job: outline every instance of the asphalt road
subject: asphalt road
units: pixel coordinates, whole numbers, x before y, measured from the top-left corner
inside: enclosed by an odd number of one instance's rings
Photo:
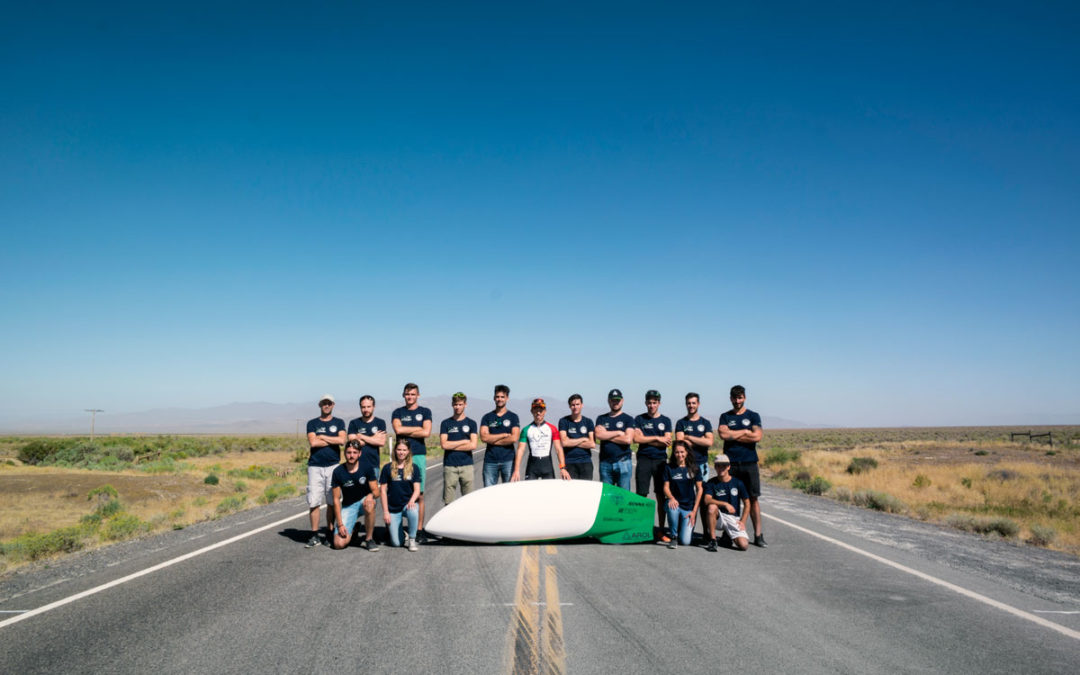
[[[672,550],[650,544],[613,547],[584,541],[532,546],[425,545],[416,553],[384,546],[380,551],[305,549],[307,509],[296,499],[178,531],[77,556],[11,576],[0,587],[0,672],[297,672],[301,671],[483,673],[829,672],[1076,673],[1080,662],[1080,561],[1072,557],[985,539],[769,487],[762,499],[770,548],[710,553],[697,546]],[[441,467],[428,476],[429,514],[441,507]]]

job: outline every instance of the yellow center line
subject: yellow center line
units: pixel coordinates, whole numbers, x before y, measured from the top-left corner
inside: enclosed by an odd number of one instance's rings
[[[557,575],[556,568],[550,564],[545,567],[545,596],[546,604],[544,615],[542,638],[540,672],[546,675],[564,675],[566,671],[566,655],[563,634],[563,626],[557,581]]]
[[[539,546],[526,546],[523,550],[517,579],[514,604],[507,636],[507,654],[508,672],[514,675],[537,675],[539,671],[539,639],[540,627],[539,616],[540,612],[539,599]]]
[[[545,549],[545,553],[549,555],[557,555],[557,549],[554,544],[548,544]]]

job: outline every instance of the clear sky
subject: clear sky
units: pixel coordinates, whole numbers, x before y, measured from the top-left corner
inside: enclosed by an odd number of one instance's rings
[[[668,3],[264,2],[28,3],[7,6],[0,28],[0,388],[0,420],[48,410],[64,416],[91,406],[117,412],[255,401],[311,401],[327,390],[346,400],[365,392],[396,398],[408,379],[432,395],[462,390],[486,399],[497,381],[511,385],[514,396],[582,394],[596,404],[613,385],[638,404],[646,388],[661,389],[672,415],[687,389],[718,403],[740,382],[756,411],[810,423],[861,426],[1080,422],[1080,8],[1074,3]]]

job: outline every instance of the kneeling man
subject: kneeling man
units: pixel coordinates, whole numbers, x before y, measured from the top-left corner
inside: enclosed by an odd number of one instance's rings
[[[379,548],[373,538],[374,526],[375,499],[379,498],[379,485],[375,470],[369,463],[360,464],[361,450],[359,441],[352,440],[347,443],[345,451],[345,463],[336,467],[333,473],[331,481],[333,499],[333,508],[336,520],[332,545],[334,549],[342,549],[349,545],[353,532],[361,507],[365,515],[365,547],[369,551],[375,551]]]
[[[746,520],[749,513],[749,495],[742,481],[730,475],[730,460],[726,454],[718,454],[713,462],[717,474],[704,484],[704,500],[707,515],[706,528],[707,550],[713,552],[717,551],[716,531],[718,522],[724,534],[738,550],[747,550],[749,543],[746,527]]]

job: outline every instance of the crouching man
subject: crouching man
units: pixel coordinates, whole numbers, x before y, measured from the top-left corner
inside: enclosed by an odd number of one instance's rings
[[[336,519],[332,545],[336,549],[342,549],[350,544],[361,507],[365,515],[364,525],[366,537],[363,545],[369,551],[378,551],[378,544],[373,540],[374,527],[375,499],[379,498],[379,485],[375,470],[368,462],[360,466],[361,446],[359,440],[349,440],[345,450],[345,463],[335,468],[331,479],[333,508]]]
[[[749,513],[749,495],[742,481],[730,475],[730,461],[727,455],[719,453],[714,460],[715,476],[707,481],[704,486],[704,501],[706,508],[706,550],[713,552],[717,551],[716,529],[719,523],[725,542],[730,541],[733,547],[744,551],[748,549],[749,541],[745,524]]]

